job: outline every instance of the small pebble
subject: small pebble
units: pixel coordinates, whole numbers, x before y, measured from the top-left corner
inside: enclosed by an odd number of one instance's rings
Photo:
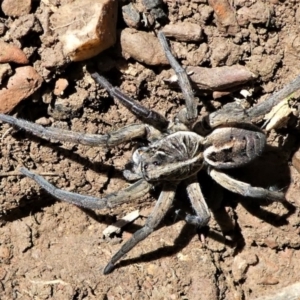
[[[59,79],[55,82],[54,94],[57,96],[60,96],[64,94],[64,90],[66,89],[69,84],[67,80],[68,79],[61,78]]]
[[[44,126],[48,126],[52,124],[52,122],[50,118],[42,117],[38,119],[34,122],[37,124]]]
[[[202,31],[200,26],[196,24],[185,22],[184,23],[172,24],[166,25],[162,30],[164,34],[168,37],[174,37],[176,40],[181,41],[200,41],[202,37]]]
[[[238,23],[242,26],[246,25],[250,22],[254,24],[266,24],[270,19],[272,15],[272,13],[270,9],[267,4],[260,1],[258,1],[251,6],[249,7],[244,6],[237,11],[237,17]]]
[[[190,74],[191,81],[195,83],[199,89],[205,90],[222,91],[227,91],[231,88],[243,84],[252,80],[256,77],[254,73],[250,72],[246,67],[239,65],[234,65],[232,66],[228,66],[211,68],[197,67],[187,67],[187,73]]]
[[[38,73],[37,73],[33,67],[29,66],[20,67],[15,69],[15,74],[9,78],[7,85],[4,88],[0,89],[0,113],[8,113],[12,111],[20,101],[27,98],[31,95],[40,87],[42,83],[42,79]]]
[[[123,18],[127,26],[133,28],[138,28],[140,23],[140,13],[132,3],[127,4],[129,5],[124,5],[122,8],[122,12]]]
[[[0,258],[6,259],[9,258],[10,254],[10,252],[9,248],[8,248],[4,246],[0,246]]]

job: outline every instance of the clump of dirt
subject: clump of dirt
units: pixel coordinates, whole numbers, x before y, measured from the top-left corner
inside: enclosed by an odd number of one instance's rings
[[[185,223],[184,216],[190,208],[188,197],[179,189],[174,206],[158,229],[129,253],[112,274],[104,276],[102,270],[111,257],[136,230],[142,227],[159,195],[159,188],[142,199],[110,210],[92,212],[55,200],[42,190],[30,179],[18,175],[18,169],[23,166],[45,176],[51,183],[66,190],[100,197],[129,186],[121,174],[137,144],[133,142],[107,149],[40,140],[22,131],[13,130],[6,124],[1,124],[0,191],[1,217],[0,222],[0,299],[212,299],[252,299],[273,293],[300,280],[300,274],[297,262],[300,257],[299,217],[300,195],[300,175],[291,163],[293,154],[299,149],[299,106],[297,102],[292,109],[293,113],[282,129],[268,131],[268,146],[263,156],[247,167],[233,171],[231,175],[252,185],[285,190],[289,205],[241,197],[225,191],[204,174],[199,174],[199,179],[212,214],[208,231],[199,235],[194,227]],[[93,82],[87,70],[92,66],[100,70],[109,81],[145,106],[160,112],[171,120],[185,104],[176,85],[167,83],[174,73],[167,64],[148,65],[124,54],[119,36],[116,45],[90,60],[67,64],[59,49],[60,45],[45,34],[44,27],[51,13],[60,6],[72,1],[51,1],[32,1],[30,11],[11,17],[5,16],[10,1],[5,1],[6,9],[0,12],[0,41],[12,43],[25,53],[30,63],[43,79],[42,87],[12,111],[20,117],[46,125],[76,131],[102,134],[139,121],[133,115]],[[149,8],[137,1],[135,8],[142,21],[127,21],[140,31],[149,34],[171,24],[183,23],[196,24],[201,27],[200,40],[182,41],[171,40],[172,51],[184,67],[197,66],[208,68],[242,65],[256,76],[233,90],[225,90],[227,97],[213,99],[213,90],[195,91],[199,101],[199,115],[205,115],[220,108],[227,102],[238,101],[247,107],[260,103],[295,78],[300,72],[299,23],[300,8],[297,1],[278,1],[242,0],[228,1],[223,14],[214,13],[215,1],[180,1],[166,0],[159,5]],[[140,218],[112,238],[104,238],[103,229],[136,208],[140,210]],[[127,28],[119,6],[118,32]],[[6,86],[10,72],[1,74],[2,87]],[[246,98],[239,93],[242,88],[248,91]],[[16,72],[13,62],[10,67]]]

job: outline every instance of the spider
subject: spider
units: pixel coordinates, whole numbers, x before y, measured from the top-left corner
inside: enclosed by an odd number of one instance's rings
[[[132,140],[136,138],[144,138],[148,141],[148,145],[135,149],[128,167],[124,171],[124,177],[129,181],[135,181],[129,187],[101,198],[83,195],[58,189],[41,176],[34,173],[23,167],[19,170],[22,174],[32,179],[50,194],[58,199],[89,209],[96,209],[111,208],[140,197],[149,192],[153,186],[162,183],[162,190],[153,210],[146,221],[144,227],[135,232],[132,236],[111,259],[104,270],[104,275],[112,272],[117,262],[134,247],[152,233],[162,220],[171,206],[179,183],[184,181],[189,199],[195,214],[189,214],[185,216],[186,221],[199,227],[205,226],[210,218],[210,213],[197,179],[197,173],[204,167],[212,178],[219,184],[229,190],[247,197],[264,198],[274,201],[284,201],[284,196],[282,192],[268,190],[239,181],[226,174],[222,170],[239,167],[249,163],[261,154],[266,143],[266,138],[263,132],[257,127],[244,121],[245,113],[224,109],[222,113],[226,115],[226,121],[224,126],[215,125],[207,136],[202,136],[195,131],[193,126],[198,114],[196,101],[187,74],[174,57],[163,33],[159,31],[158,38],[171,65],[177,75],[179,84],[185,99],[186,107],[180,111],[174,121],[168,121],[163,115],[148,109],[124,94],[96,72],[91,74],[95,81],[105,88],[111,96],[117,99],[143,123],[133,124],[103,135],[78,133],[51,127],[46,128],[40,125],[10,116],[0,114],[0,120],[44,139],[66,141],[91,146],[112,147]],[[217,113],[211,120],[218,124]]]

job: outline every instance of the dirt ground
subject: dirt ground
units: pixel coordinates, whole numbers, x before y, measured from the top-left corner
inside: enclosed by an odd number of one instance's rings
[[[184,215],[192,210],[183,188],[179,188],[174,205],[158,229],[129,253],[117,266],[113,273],[105,276],[102,272],[109,259],[133,233],[143,225],[159,195],[159,186],[143,199],[109,210],[92,212],[56,200],[43,191],[30,179],[15,174],[21,165],[45,176],[52,183],[64,189],[94,196],[100,196],[125,188],[128,184],[121,173],[129,159],[136,144],[132,142],[110,149],[92,148],[74,144],[44,141],[21,131],[11,130],[9,125],[1,123],[0,192],[1,217],[0,222],[0,299],[174,299],[248,300],[275,293],[282,288],[300,282],[300,238],[299,233],[300,175],[292,163],[292,157],[299,148],[299,120],[291,115],[285,127],[267,132],[269,146],[261,157],[248,166],[231,172],[233,176],[253,185],[284,190],[289,205],[245,198],[223,190],[204,173],[199,173],[199,179],[212,214],[204,244],[194,227],[185,223]],[[86,70],[87,65],[97,65],[108,80],[144,105],[158,111],[171,120],[184,105],[181,94],[176,86],[170,86],[163,81],[172,73],[169,66],[151,66],[123,58],[118,40],[116,45],[93,59],[52,68],[46,75],[47,56],[39,55],[46,46],[39,38],[43,31],[29,29],[25,35],[14,39],[29,57],[30,63],[44,79],[40,91],[19,104],[12,112],[19,116],[46,125],[83,132],[102,133],[139,121],[101,88],[95,85]],[[246,21],[239,20],[240,28],[235,35],[227,35],[221,31],[211,6],[204,0],[184,1],[166,0],[162,7],[168,18],[167,23],[185,21],[199,24],[203,30],[203,39],[199,42],[171,42],[173,52],[184,66],[198,65],[210,68],[238,64],[246,66],[258,76],[252,83],[239,88],[251,91],[252,95],[248,99],[249,106],[262,101],[300,74],[300,10],[298,1],[279,1],[233,0],[232,5],[234,11],[247,7],[252,13]],[[238,91],[231,95],[213,100],[211,90],[196,94],[199,99],[199,114],[204,114],[220,108],[235,97],[244,98]],[[140,217],[117,234],[104,238],[103,230],[120,218],[138,208]],[[1,11],[0,22],[6,28],[0,37],[3,41],[19,18],[8,18]],[[62,97],[55,96],[53,92],[57,78],[66,78],[69,84]],[[34,1],[31,10],[32,15],[41,14],[46,1]],[[119,7],[118,32],[126,27]],[[154,28],[142,28],[150,32]],[[261,23],[267,15],[267,21]]]

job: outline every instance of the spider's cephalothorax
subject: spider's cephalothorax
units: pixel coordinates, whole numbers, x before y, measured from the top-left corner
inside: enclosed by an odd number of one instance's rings
[[[250,162],[262,153],[266,142],[265,134],[252,124],[244,124],[244,115],[249,116],[241,111],[240,119],[242,124],[238,124],[239,117],[234,109],[230,112],[220,110],[220,114],[215,114],[210,120],[211,124],[218,124],[218,129],[211,125],[211,133],[204,137],[192,131],[198,114],[197,106],[187,74],[174,58],[164,35],[159,32],[158,37],[169,61],[178,76],[178,81],[186,102],[186,108],[180,112],[174,123],[170,122],[162,115],[154,111],[148,109],[122,93],[119,89],[114,87],[103,77],[96,73],[91,74],[93,78],[143,122],[143,123],[130,125],[108,134],[100,135],[74,132],[51,127],[46,128],[37,124],[6,115],[0,114],[0,120],[25,130],[41,138],[72,142],[85,145],[111,147],[138,138],[144,138],[148,140],[148,146],[138,148],[133,154],[130,167],[124,171],[125,178],[135,182],[127,188],[100,198],[70,192],[58,189],[41,176],[34,173],[25,168],[21,168],[20,172],[34,180],[52,195],[57,198],[86,208],[95,209],[111,208],[140,197],[147,193],[155,184],[162,183],[162,192],[144,226],[133,235],[112,258],[104,270],[105,275],[112,271],[116,262],[120,259],[155,229],[168,211],[172,204],[178,184],[184,181],[189,198],[195,214],[186,216],[186,221],[200,227],[206,225],[210,218],[210,212],[201,191],[197,178],[197,174],[204,166],[211,177],[222,186],[229,190],[249,197],[269,199],[275,201],[284,201],[283,193],[252,186],[246,183],[234,179],[221,170],[242,166]],[[224,126],[220,126],[220,120],[224,114],[226,119]]]
[[[266,138],[263,132],[262,132],[256,127],[252,125],[244,125],[245,128],[227,127],[216,128],[205,140],[204,144],[206,148],[204,152],[204,160],[210,165],[218,169],[228,169],[242,166],[250,162],[262,154],[266,143]]]

